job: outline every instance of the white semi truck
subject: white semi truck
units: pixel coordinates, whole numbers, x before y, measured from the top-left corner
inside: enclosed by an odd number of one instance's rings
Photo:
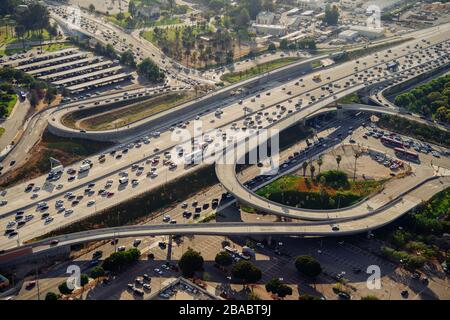
[[[202,149],[198,149],[193,152],[185,155],[185,165],[191,165],[198,164],[201,162],[203,155],[203,151]]]

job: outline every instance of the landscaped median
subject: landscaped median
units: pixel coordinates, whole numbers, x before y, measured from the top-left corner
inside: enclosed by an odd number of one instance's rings
[[[193,97],[193,92],[172,92],[128,105],[124,105],[123,101],[116,104],[112,104],[84,110],[78,110],[68,114],[62,119],[62,123],[69,128],[86,130],[91,131],[110,130],[123,127],[135,122],[172,108],[179,104],[187,101]]]
[[[321,173],[314,177],[310,177],[294,175],[286,175],[259,189],[256,193],[272,201],[295,207],[299,207],[307,209],[316,209],[324,210],[341,208],[350,206],[358,202],[382,188],[385,180],[350,180],[345,172],[337,170],[329,170]]]
[[[269,72],[276,69],[298,61],[303,58],[297,57],[284,57],[286,58],[281,58],[268,62],[262,63],[254,67],[241,71],[237,72],[233,72],[225,74],[221,77],[221,80],[230,83],[235,83],[241,81],[246,80],[259,75],[265,72]]]

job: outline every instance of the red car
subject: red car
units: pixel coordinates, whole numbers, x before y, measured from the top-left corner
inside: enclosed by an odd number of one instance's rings
[[[109,198],[113,196],[115,194],[112,192],[108,192],[107,197]]]

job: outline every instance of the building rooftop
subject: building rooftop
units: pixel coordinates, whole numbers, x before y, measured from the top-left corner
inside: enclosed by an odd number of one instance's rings
[[[152,300],[222,300],[224,299],[216,295],[212,292],[182,277],[176,278],[171,278],[167,280],[161,285],[161,290],[154,292],[150,298]]]
[[[283,30],[281,29],[286,29],[286,27],[282,25],[269,25],[253,23],[252,26],[253,27],[267,28],[274,29],[278,29]]]

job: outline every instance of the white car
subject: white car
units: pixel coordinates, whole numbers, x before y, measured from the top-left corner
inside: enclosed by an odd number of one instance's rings
[[[161,275],[163,274],[163,271],[157,268],[156,268],[153,270],[156,274]]]
[[[47,217],[45,220],[45,224],[47,224],[53,221],[55,219],[52,217]]]

